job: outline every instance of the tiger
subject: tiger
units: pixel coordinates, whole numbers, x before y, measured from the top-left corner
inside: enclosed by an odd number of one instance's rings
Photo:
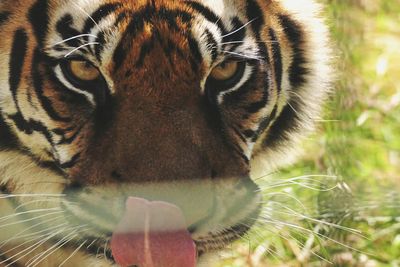
[[[321,13],[322,6],[312,0],[1,0],[0,8],[0,266],[133,266],[148,267],[211,266],[207,256],[216,253],[247,234],[262,213],[262,191],[256,182],[266,174],[294,161],[301,150],[301,141],[314,130],[330,91],[333,76],[328,29]],[[119,236],[115,233],[121,228],[137,229],[136,237]],[[171,227],[170,235],[160,233],[162,227]]]

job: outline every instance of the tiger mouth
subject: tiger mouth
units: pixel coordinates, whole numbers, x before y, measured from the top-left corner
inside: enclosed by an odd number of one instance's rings
[[[207,236],[196,239],[193,240],[196,246],[197,258],[201,258],[205,254],[210,252],[217,251],[223,249],[228,245],[244,236],[250,229],[254,222],[250,222],[250,220],[244,220],[236,225],[220,231],[217,233],[209,233],[209,236]],[[101,238],[97,237],[90,237],[84,238],[87,240],[87,244],[90,244],[86,248],[86,252],[91,255],[95,257],[102,256],[106,259],[112,264],[116,264],[110,245],[112,233],[110,232],[105,235]],[[54,240],[53,243],[57,243]]]
[[[240,207],[240,211],[246,211],[246,214],[236,218],[231,224],[221,227],[219,222],[213,226],[207,226],[207,221],[205,220],[199,221],[187,227],[187,230],[190,235],[189,239],[194,243],[197,257],[198,258],[207,253],[221,250],[231,243],[243,237],[250,229],[256,221],[260,211],[260,205],[254,206],[254,199],[256,199],[256,203],[260,203],[257,198],[251,198],[249,202],[244,203],[244,205]],[[115,228],[111,228],[106,230],[91,223],[92,228],[90,232],[88,232],[84,238],[86,241],[85,245],[89,244],[86,249],[88,253],[96,257],[100,255],[112,263],[118,263],[113,252],[114,249],[112,244],[115,232]],[[227,217],[235,217],[235,213],[231,211],[226,214]],[[89,223],[90,220],[82,221],[82,218],[79,218],[79,224]],[[71,219],[70,224],[74,225],[78,222]],[[71,214],[71,217],[77,218],[78,216]],[[95,218],[92,222],[97,222]]]

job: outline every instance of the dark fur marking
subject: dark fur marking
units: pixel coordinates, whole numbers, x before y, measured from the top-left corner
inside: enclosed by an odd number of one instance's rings
[[[258,112],[268,104],[270,93],[270,85],[268,73],[265,73],[268,71],[266,71],[261,74],[261,76],[263,81],[264,89],[262,93],[262,96],[260,100],[256,102],[252,103],[246,107],[245,108],[246,112],[252,114],[253,114]]]
[[[114,72],[118,70],[123,64],[131,45],[131,43],[138,33],[142,31],[146,22],[153,23],[153,21],[163,21],[167,23],[170,30],[178,32],[182,34],[187,35],[177,24],[176,20],[179,19],[184,23],[190,23],[192,16],[187,12],[179,10],[169,10],[162,7],[157,11],[152,5],[148,5],[138,11],[128,15],[132,18],[124,34],[114,53],[113,58],[115,64],[114,68]],[[153,42],[157,39],[157,31],[154,29],[153,36],[144,45],[145,47],[141,49],[140,55],[138,60],[135,66],[140,67],[143,63],[144,59],[154,46]],[[125,14],[120,20],[125,19]],[[197,54],[195,54],[195,58],[198,58]]]
[[[299,124],[300,120],[295,110],[299,109],[298,108],[298,103],[294,102],[289,103],[291,104],[285,107],[275,122],[272,126],[267,137],[264,142],[265,147],[272,147],[278,145],[283,141],[284,141],[290,138],[285,134],[295,131],[300,128]]]
[[[276,105],[270,115],[262,119],[262,120],[257,130],[254,134],[251,141],[256,142],[259,137],[271,124],[271,122],[275,119],[277,112],[278,108]]]
[[[154,47],[154,43],[153,38],[148,41],[144,42],[141,47],[139,57],[135,64],[135,67],[140,68],[143,66],[145,58],[153,49]]]
[[[64,133],[62,136],[62,138],[57,144],[57,145],[61,145],[70,144],[74,142],[77,137],[78,137],[81,132],[83,128],[83,126],[82,126],[76,130],[71,136],[67,138]]]
[[[24,29],[20,28],[15,32],[12,47],[10,58],[9,67],[10,71],[9,80],[10,89],[12,93],[15,102],[18,107],[17,93],[21,80],[22,71],[25,61],[26,54],[27,52],[28,38],[27,34]]]
[[[262,29],[265,23],[264,15],[263,14],[262,10],[258,4],[255,0],[248,0],[247,2],[246,11],[247,17],[250,21],[253,20],[251,24],[252,29],[258,40],[262,39],[261,38],[261,33],[263,29]]]
[[[12,120],[15,124],[18,129],[28,135],[34,134],[32,133],[34,132],[38,132],[45,136],[49,143],[53,144],[53,142],[52,137],[47,127],[42,124],[41,122],[30,119],[29,121],[25,120],[20,113],[18,113],[11,115],[7,116],[7,118]]]
[[[92,28],[96,26],[101,20],[109,15],[118,9],[121,5],[122,4],[116,3],[108,3],[110,4],[105,4],[101,6],[94,12],[91,15],[85,22],[82,32],[82,33],[86,34],[90,32]]]
[[[280,15],[279,18],[281,24],[284,30],[284,32],[290,43],[293,53],[292,59],[292,63],[289,70],[289,77],[291,85],[296,88],[302,86],[306,81],[306,76],[310,71],[304,66],[307,64],[307,60],[305,56],[305,52],[303,48],[304,44],[304,36],[303,31],[300,25],[290,17],[286,15]]]
[[[232,92],[228,93],[224,96],[224,104],[231,105],[237,105],[237,103],[241,103],[240,102],[246,94],[251,93],[251,90],[254,89],[255,84],[254,83],[255,78],[256,80],[258,70],[257,69],[253,71],[253,72],[246,82],[245,82],[241,88]]]
[[[81,153],[78,153],[76,154],[68,161],[59,165],[61,169],[68,169],[72,168],[76,165],[79,160],[81,156]]]
[[[0,26],[3,26],[1,25],[8,21],[9,17],[10,17],[10,13],[8,12],[0,12]]]
[[[193,1],[185,1],[185,3],[198,12],[205,18],[210,22],[217,25],[221,30],[223,35],[225,35],[227,31],[221,20],[219,16],[218,16],[212,11],[207,7],[197,2]]]
[[[245,143],[247,142],[246,138],[244,137],[248,137],[247,136],[243,134],[240,130],[233,126],[232,128],[237,136]]]
[[[206,29],[205,32],[207,39],[207,44],[209,45],[209,49],[211,53],[212,59],[212,64],[214,63],[218,56],[218,44],[214,37],[210,31]]]
[[[63,39],[67,39],[77,35],[82,34],[81,33],[72,27],[73,19],[73,17],[69,14],[67,14],[61,18],[56,24],[56,29]],[[63,43],[68,46],[73,47],[77,47],[82,44],[82,40],[78,39],[73,39]]]
[[[42,60],[41,52],[37,49],[36,49],[33,56],[32,63],[32,70],[31,70],[34,88],[42,107],[50,117],[52,119],[56,121],[67,122],[71,122],[71,118],[61,116],[53,107],[52,103],[50,99],[44,95],[43,88],[43,79],[42,75],[39,70],[39,65]]]
[[[233,28],[230,32],[230,33],[225,34],[225,36],[222,41],[224,43],[234,42],[235,43],[228,44],[225,46],[230,46],[230,50],[232,51],[236,49],[241,44],[240,42],[244,40],[246,36],[246,28],[243,23],[242,23],[238,17],[234,17],[231,22],[233,24]]]
[[[18,146],[18,143],[16,137],[13,135],[11,129],[5,122],[1,115],[0,117],[0,149],[5,148],[13,148]],[[1,109],[0,112],[1,114]]]
[[[46,0],[40,0],[35,3],[29,11],[28,17],[31,24],[33,28],[35,35],[40,46],[43,46],[44,40],[47,33],[49,21],[48,12],[48,1]]]
[[[271,41],[272,51],[272,56],[274,64],[274,69],[276,84],[278,92],[278,94],[281,90],[282,85],[283,69],[282,58],[281,47],[279,41],[275,32],[271,27],[269,30],[269,36]]]

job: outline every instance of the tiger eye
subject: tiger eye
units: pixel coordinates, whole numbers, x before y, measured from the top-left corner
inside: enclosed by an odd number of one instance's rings
[[[211,73],[211,77],[216,80],[223,81],[225,81],[231,79],[237,73],[239,64],[237,61],[228,61],[222,63],[213,69]]]
[[[87,61],[73,60],[69,62],[69,68],[72,75],[77,79],[84,81],[93,81],[98,79],[101,75],[100,71],[94,66],[88,62]]]

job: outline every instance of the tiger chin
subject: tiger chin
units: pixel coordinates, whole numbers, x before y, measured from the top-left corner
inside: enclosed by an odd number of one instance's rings
[[[320,6],[310,0],[180,0],[1,0],[0,8],[0,266],[112,266],[169,267],[210,266],[204,259],[244,236],[257,220],[262,208],[262,195],[254,180],[294,160],[299,141],[311,131],[329,91],[332,74],[326,27],[320,17]]]

